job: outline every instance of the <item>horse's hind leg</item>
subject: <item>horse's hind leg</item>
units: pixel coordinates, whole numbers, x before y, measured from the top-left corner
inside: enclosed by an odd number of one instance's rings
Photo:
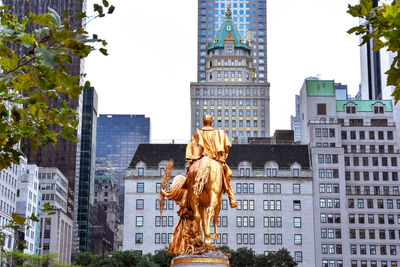
[[[200,213],[203,232],[206,233],[205,228],[206,230],[208,226],[207,225],[207,207],[206,207],[199,205],[199,213]]]
[[[211,240],[210,238],[211,232],[210,230],[211,220],[214,215],[214,225],[215,231],[217,231],[218,219],[218,215],[216,214],[215,213],[219,198],[218,196],[215,192],[211,191],[210,194],[210,205],[208,209],[207,227],[205,231],[205,243],[207,244],[211,244]]]
[[[194,219],[198,227],[198,234],[202,236],[201,221],[201,216],[198,204],[198,200],[195,194],[193,193],[190,198],[190,206],[193,211]]]
[[[218,229],[219,215],[221,207],[222,201],[222,195],[221,193],[219,199],[218,197],[217,205],[215,207],[214,217],[213,221],[214,227],[214,232],[213,239],[215,240],[219,239]]]

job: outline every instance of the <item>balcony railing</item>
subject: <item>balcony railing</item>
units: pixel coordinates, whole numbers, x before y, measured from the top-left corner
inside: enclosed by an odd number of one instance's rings
[[[358,190],[360,191],[354,190],[350,190],[352,191],[347,190],[346,193],[347,196],[400,196],[400,192],[398,191],[389,190],[389,191],[382,190],[378,191],[370,190],[372,191]]]
[[[338,124],[342,126],[343,127],[387,127],[394,127],[397,125],[393,122],[371,123],[369,122],[357,122],[353,123],[345,122],[334,120],[325,120],[327,121],[321,120],[310,120],[308,123],[308,125],[312,124],[323,125],[329,125]]]
[[[373,150],[367,149],[359,149],[351,150],[351,149],[343,152],[346,154],[398,154],[400,153],[400,149],[387,149],[381,150],[377,149]]]

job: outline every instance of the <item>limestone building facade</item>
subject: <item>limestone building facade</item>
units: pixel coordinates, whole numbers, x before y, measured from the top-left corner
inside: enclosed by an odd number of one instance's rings
[[[19,178],[17,182],[16,203],[16,212],[20,215],[26,218],[30,217],[33,213],[39,219],[41,207],[40,205],[39,190],[39,182],[38,178],[39,170],[37,166],[33,164],[29,166],[23,163],[19,166],[20,168],[20,173]],[[27,220],[28,225],[24,230],[24,239],[26,242],[26,248],[24,249],[24,253],[29,254],[35,254],[38,250],[39,243],[37,241],[37,237],[40,233],[39,223],[31,220]]]
[[[52,252],[58,254],[58,260],[65,263],[71,263],[72,242],[73,222],[72,218],[68,214],[67,208],[68,194],[68,179],[63,175],[61,171],[56,168],[39,167],[39,175],[40,191],[42,195],[42,204],[49,203],[51,208],[51,212],[55,212],[55,214],[49,214],[47,211],[42,213],[40,221],[41,226],[40,237],[40,253],[45,254]]]
[[[9,224],[12,219],[12,213],[16,212],[16,205],[17,183],[21,171],[21,167],[12,163],[10,168],[4,169],[0,171],[0,185],[1,189],[0,198],[0,226],[4,226]],[[9,228],[5,228],[4,231],[5,236],[4,241],[4,248],[6,251],[10,251],[14,249],[15,245],[15,240],[14,231]]]
[[[235,209],[229,208],[228,199],[224,194],[220,216],[219,232],[221,237],[215,244],[219,246],[226,245],[233,249],[241,247],[247,247],[253,249],[257,255],[277,250],[283,247],[287,248],[300,266],[312,266],[314,262],[314,256],[312,176],[309,162],[307,146],[295,145],[250,145],[233,145],[227,161],[233,172],[232,181],[239,207]],[[184,158],[186,145],[178,144],[140,144],[126,173],[125,182],[125,199],[129,205],[125,205],[124,241],[123,250],[135,250],[144,253],[153,253],[168,246],[175,226],[178,221],[177,210],[174,201],[167,201],[161,216],[158,205],[158,193],[161,186],[160,182],[167,160],[173,159],[175,163],[173,176],[180,174],[185,175],[185,163]]]
[[[399,152],[396,141],[396,127],[393,121],[393,108],[390,100],[336,100],[333,81],[321,80],[305,80],[300,95],[300,108],[302,127],[302,144],[309,144],[313,173],[314,208],[315,266],[336,267],[348,266],[357,267],[398,266],[400,249],[399,243],[400,235],[399,228],[400,222],[399,166]]]

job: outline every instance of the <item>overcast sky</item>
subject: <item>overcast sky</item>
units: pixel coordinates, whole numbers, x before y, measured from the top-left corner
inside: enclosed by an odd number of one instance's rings
[[[96,89],[99,96],[99,114],[144,114],[151,119],[151,141],[168,142],[172,139],[179,140],[186,140],[190,138],[190,101],[189,97],[190,83],[197,80],[197,0],[155,0],[151,1],[127,0],[120,1],[110,0],[116,7],[114,14],[90,22],[87,29],[108,41],[109,56],[105,57],[98,52],[92,53],[86,61],[85,69],[92,84]],[[290,129],[290,116],[295,113],[294,97],[299,91],[306,77],[318,75],[322,79],[331,79],[348,85],[350,95],[355,96],[360,80],[359,37],[347,35],[346,31],[359,22],[346,13],[348,4],[355,4],[358,0],[267,0],[267,43],[268,80],[270,84],[270,100],[271,134],[277,129]],[[95,0],[87,0],[90,9]]]

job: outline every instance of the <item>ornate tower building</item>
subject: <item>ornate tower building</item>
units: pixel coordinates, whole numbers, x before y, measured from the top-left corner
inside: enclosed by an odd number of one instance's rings
[[[252,39],[246,40],[242,38],[233,21],[229,4],[225,15],[225,19],[215,38],[211,43],[207,43],[206,65],[205,69],[206,73],[206,82],[195,83],[191,83],[191,133],[201,126],[202,118],[204,114],[210,114],[214,116],[215,120],[213,125],[216,128],[225,130],[231,138],[242,137],[268,137],[270,129],[269,124],[269,83],[257,83],[255,79],[255,70],[253,65],[254,59],[252,53]]]

